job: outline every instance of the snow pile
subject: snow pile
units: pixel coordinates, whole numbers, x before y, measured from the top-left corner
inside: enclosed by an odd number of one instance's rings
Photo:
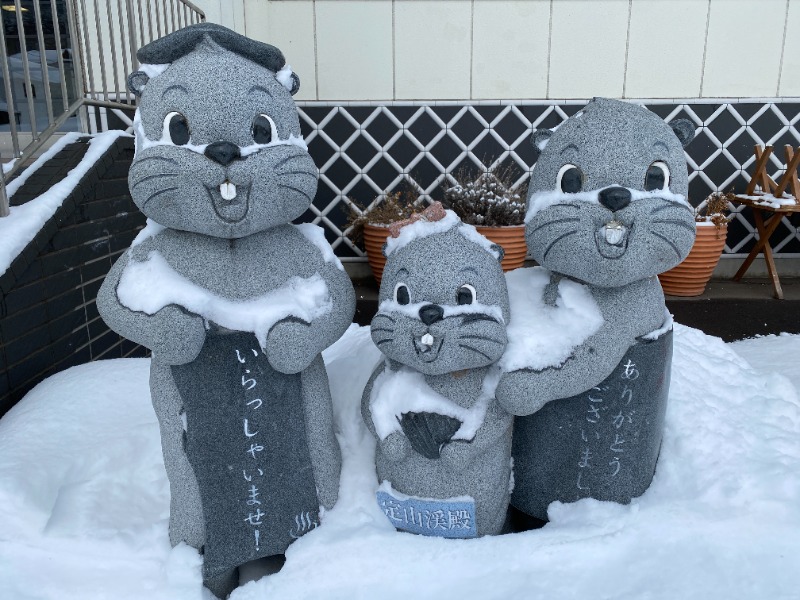
[[[370,399],[370,410],[376,431],[381,441],[394,432],[401,432],[400,420],[404,413],[415,412],[419,413],[426,412],[444,415],[460,420],[461,425],[452,438],[458,440],[472,440],[483,422],[489,402],[493,397],[499,381],[500,371],[492,371],[485,379],[481,397],[469,408],[461,407],[438,393],[428,386],[422,373],[402,366],[398,371],[385,370],[375,379]]]
[[[527,368],[537,370],[561,366],[578,346],[600,329],[604,322],[602,314],[587,286],[562,278],[558,285],[558,298],[555,307],[544,303],[544,291],[550,280],[550,272],[542,267],[526,268],[505,273],[509,293],[511,318],[507,329],[508,345],[499,365],[505,372]]]
[[[381,357],[365,328],[354,327],[326,353],[343,462],[340,500],[318,528],[290,546],[282,571],[236,589],[230,600],[302,599],[597,598],[632,600],[795,598],[800,584],[800,571],[796,568],[800,529],[800,401],[792,382],[772,371],[795,371],[800,336],[765,338],[732,346],[677,324],[671,390],[664,441],[655,480],[646,494],[629,506],[587,500],[550,507],[551,522],[541,530],[470,540],[444,540],[395,532],[375,502],[374,441],[359,417],[361,390]],[[201,600],[199,553],[185,546],[170,550],[167,538],[168,487],[159,455],[158,433],[147,390],[147,361],[128,359],[93,363],[64,372],[42,383],[0,421],[0,589],[4,598],[48,600]],[[755,355],[762,348],[766,368],[750,366],[733,348]]]
[[[168,305],[179,305],[211,322],[232,330],[253,332],[262,347],[266,347],[266,337],[273,325],[282,319],[291,316],[310,322],[329,313],[332,307],[327,286],[322,277],[316,274],[308,278],[292,277],[281,287],[260,296],[245,300],[232,300],[219,296],[192,282],[174,270],[158,251],[151,251],[145,261],[130,261],[122,272],[117,289],[117,295],[122,305],[132,310],[152,315]]]
[[[446,210],[444,218],[434,221],[429,221],[421,219],[402,227],[397,237],[388,236],[384,250],[387,257],[392,253],[404,247],[418,239],[439,233],[443,233],[457,226],[460,234],[470,241],[480,246],[499,260],[500,253],[496,245],[480,234],[473,226],[463,223],[452,210]]]
[[[38,197],[20,206],[10,206],[10,215],[0,220],[0,274],[1,276],[54,214],[88,171],[119,137],[131,137],[123,131],[111,131],[95,135],[90,141],[90,147],[78,165],[68,173],[66,177]],[[76,142],[82,135],[75,133],[68,133],[52,146],[14,180],[8,184],[6,190],[9,198],[47,161],[69,144]]]

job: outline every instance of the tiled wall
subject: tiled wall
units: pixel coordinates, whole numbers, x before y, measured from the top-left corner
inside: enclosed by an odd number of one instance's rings
[[[97,292],[112,264],[129,245],[144,223],[144,218],[132,202],[128,191],[127,174],[133,154],[133,139],[121,137],[80,181],[55,214],[0,278],[0,417],[32,387],[46,377],[69,367],[97,359],[144,355],[146,350],[110,331],[100,317],[95,302]],[[12,205],[24,203],[34,198],[59,181],[78,164],[88,148],[87,140],[82,140],[66,147],[37,171],[11,198]]]
[[[599,95],[624,98],[800,97],[800,0],[195,0],[210,20],[280,47],[302,80],[298,100],[555,99],[588,98]]]

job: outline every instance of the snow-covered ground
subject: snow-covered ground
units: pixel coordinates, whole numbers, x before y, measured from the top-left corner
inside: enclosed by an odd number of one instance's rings
[[[344,461],[339,504],[327,514],[322,525],[290,547],[283,570],[235,590],[232,600],[319,598],[484,598],[765,599],[800,599],[800,377],[797,373],[800,336],[781,335],[728,344],[688,327],[676,326],[674,365],[666,432],[656,478],[647,493],[628,507],[588,500],[550,507],[551,523],[537,531],[471,540],[430,539],[393,531],[374,501],[373,442],[360,420],[359,394],[379,356],[365,328],[353,328],[326,353]],[[93,600],[106,599],[185,600],[202,598],[199,554],[184,545],[171,550],[167,539],[168,487],[161,458],[157,424],[149,401],[147,359],[121,359],[78,366],[44,381],[0,421],[0,598],[12,600]]]

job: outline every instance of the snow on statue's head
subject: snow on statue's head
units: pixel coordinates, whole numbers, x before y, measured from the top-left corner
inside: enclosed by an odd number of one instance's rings
[[[145,215],[162,226],[224,238],[239,238],[294,220],[307,210],[316,192],[317,170],[302,139],[297,111],[291,95],[299,89],[299,79],[286,64],[282,53],[275,47],[246,38],[219,25],[203,23],[187,27],[148,44],[137,53],[143,68],[129,76],[129,88],[141,98],[134,122],[137,149],[128,179],[134,201]]]
[[[509,304],[505,279],[501,267],[502,249],[482,236],[470,225],[463,224],[452,211],[445,211],[437,203],[425,212],[434,215],[406,225],[400,229],[397,236],[389,238],[384,250],[387,257],[379,294],[379,309],[371,324],[372,337],[379,349],[390,359],[428,375],[437,375],[486,366],[501,358],[507,342],[505,329],[509,318]]]
[[[599,287],[618,287],[656,275],[673,267],[685,258],[692,246],[696,234],[693,213],[686,199],[688,186],[687,166],[683,149],[694,137],[694,128],[688,121],[680,120],[668,124],[644,107],[615,100],[597,98],[554,130],[537,130],[532,139],[539,155],[531,176],[526,219],[526,241],[533,258],[548,269]]]

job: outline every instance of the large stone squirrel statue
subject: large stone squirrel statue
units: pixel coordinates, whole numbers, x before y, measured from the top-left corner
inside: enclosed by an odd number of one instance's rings
[[[222,598],[238,585],[237,568],[248,561],[283,553],[290,542],[318,525],[321,507],[329,510],[337,501],[341,458],[334,432],[331,399],[321,351],[338,339],[351,322],[356,304],[352,284],[317,226],[290,224],[308,210],[316,191],[318,173],[302,139],[297,111],[291,96],[300,84],[278,48],[248,39],[221,26],[203,23],[185,28],[142,47],[137,55],[143,67],[129,77],[129,87],[140,97],[135,119],[136,150],[128,181],[133,199],[149,220],[146,228],[111,269],[96,300],[103,319],[118,333],[152,350],[151,393],[161,430],[163,451],[171,488],[170,541],[187,543],[204,553],[203,584]]]
[[[508,296],[501,266],[502,250],[477,233],[473,226],[462,224],[456,215],[436,203],[425,211],[422,219],[397,229],[384,247],[387,259],[379,294],[379,308],[371,324],[371,336],[385,357],[369,380],[362,397],[362,417],[377,441],[376,464],[380,487],[376,495],[381,508],[395,528],[420,534],[447,537],[467,537],[501,533],[506,519],[512,478],[510,459],[513,418],[494,401],[494,392],[500,373],[495,364],[506,347],[506,327],[509,317]]]
[[[696,237],[693,210],[687,200],[688,176],[683,148],[694,137],[694,127],[687,121],[665,122],[646,108],[621,101],[597,98],[553,131],[540,129],[533,134],[538,158],[531,175],[526,220],[526,240],[529,251],[541,267],[509,273],[513,323],[552,319],[561,325],[531,345],[532,332],[509,330],[509,351],[502,361],[505,372],[497,389],[497,401],[516,417],[514,435],[515,489],[511,504],[530,516],[546,520],[547,505],[554,500],[569,502],[585,497],[626,502],[646,491],[652,479],[660,446],[669,384],[672,344],[671,323],[657,275],[684,260]],[[538,314],[518,315],[514,299],[526,294],[530,300],[516,306],[523,313],[535,303]]]

